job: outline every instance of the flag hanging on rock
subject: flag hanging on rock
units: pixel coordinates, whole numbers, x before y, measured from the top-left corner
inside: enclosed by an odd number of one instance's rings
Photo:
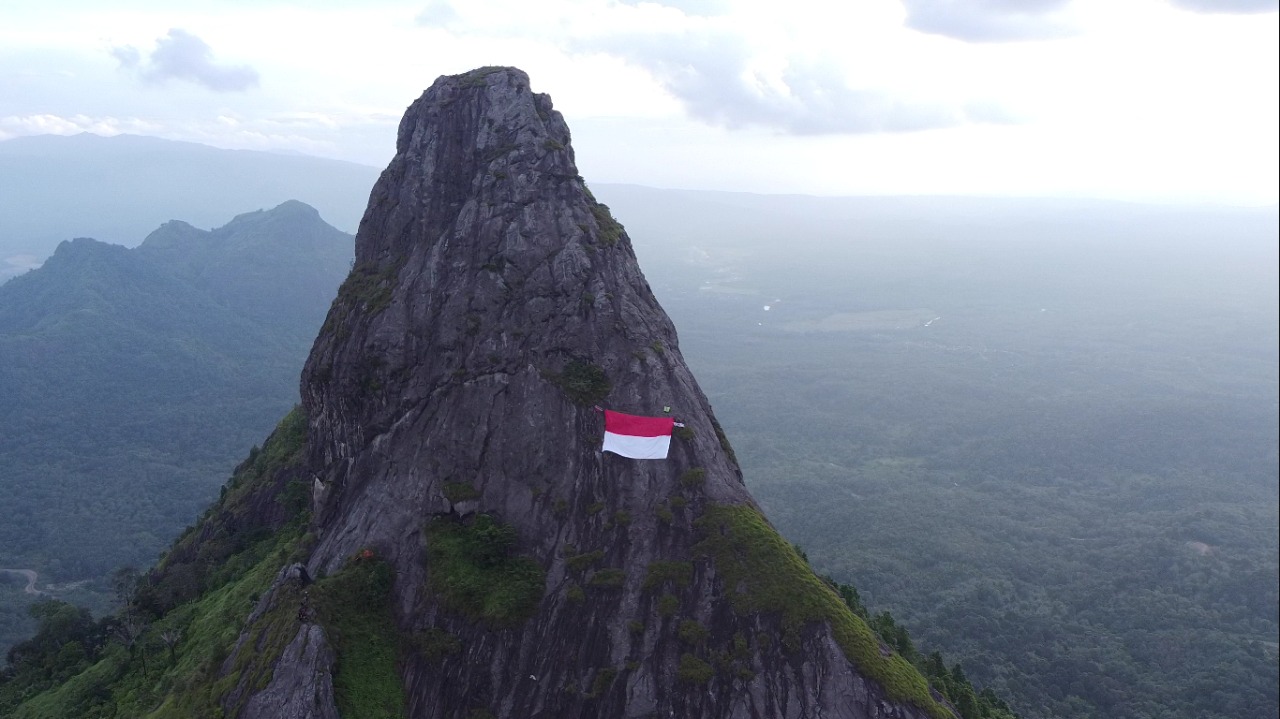
[[[633,459],[665,459],[668,454],[672,432],[675,424],[671,417],[650,417],[630,415],[605,409],[605,430],[602,450]]]

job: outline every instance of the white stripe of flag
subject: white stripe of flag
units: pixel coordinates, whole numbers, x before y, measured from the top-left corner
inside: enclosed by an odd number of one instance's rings
[[[665,459],[668,455],[674,420],[669,417],[649,417],[630,415],[605,409],[605,430],[602,451],[610,452],[633,459]]]

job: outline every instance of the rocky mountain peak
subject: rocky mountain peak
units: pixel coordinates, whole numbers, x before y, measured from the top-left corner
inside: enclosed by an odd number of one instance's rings
[[[745,488],[730,446],[680,352],[675,329],[648,288],[623,227],[593,197],[576,171],[567,126],[547,96],[532,93],[527,75],[513,68],[486,68],[440,79],[409,108],[400,126],[396,155],[375,185],[356,239],[356,258],[302,372],[313,544],[294,576],[338,576],[355,561],[380,561],[390,569],[392,614],[399,634],[415,638],[398,664],[409,716],[588,717],[949,717],[910,665],[888,652],[765,521]],[[288,681],[325,677],[334,662],[324,633],[305,621],[274,670],[271,686],[246,700],[244,687],[232,695],[250,716],[334,716],[328,689],[289,690]],[[680,421],[666,459],[636,460],[602,452],[603,408]]]
[[[551,201],[581,192],[582,185],[569,144],[569,129],[546,95],[532,93],[526,73],[513,68],[483,68],[461,75],[442,78],[409,107],[399,126],[396,155],[378,183],[361,226],[378,221],[384,226],[359,232],[357,262],[373,262],[411,249],[402,244],[410,238],[401,229],[411,218],[430,223],[420,233],[441,235],[453,224],[489,207]]]

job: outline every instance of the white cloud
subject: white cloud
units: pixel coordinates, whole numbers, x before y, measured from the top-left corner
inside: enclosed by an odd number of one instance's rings
[[[1078,34],[1080,30],[1064,11],[1072,0],[901,0],[907,11],[906,26],[922,32],[932,33],[971,42],[1001,42],[1054,39]]]
[[[422,26],[446,28],[458,20],[460,16],[448,0],[432,0],[415,16],[415,21]]]
[[[572,127],[580,168],[588,179],[671,186],[810,193],[942,192],[1094,195],[1140,199],[1205,197],[1275,202],[1277,191],[1277,33],[1275,15],[1215,12],[1242,0],[1175,10],[1195,0],[975,0],[951,7],[949,34],[919,31],[923,11],[945,20],[941,0],[869,0],[860,3],[666,0],[468,0],[382,0],[370,3],[203,2],[180,7],[128,0],[121,6],[83,2],[78,12],[0,10],[0,137],[51,131],[137,132],[222,146],[299,151],[379,165],[391,157],[399,115],[436,77],[490,64],[515,65],[529,72],[536,91],[549,93]],[[175,27],[193,31],[214,50],[183,54],[217,68],[250,67],[261,71],[257,92],[211,92],[197,79],[130,83],[153,64],[154,40]],[[1019,41],[979,42],[958,39],[963,18],[991,23],[1017,17],[1039,25]],[[1076,33],[1050,40],[1029,39],[1068,26]]]
[[[171,28],[165,36],[157,40],[155,48],[144,62],[139,50],[131,46],[119,46],[111,49],[110,54],[119,62],[122,69],[134,72],[146,82],[160,83],[175,79],[191,82],[217,92],[243,91],[259,85],[259,73],[248,65],[232,65],[215,62],[212,48],[198,36],[179,28]]]
[[[512,43],[537,38],[584,62],[611,56],[647,73],[694,118],[711,124],[732,128],[755,126],[796,135],[910,131],[992,121],[1011,122],[1017,114],[989,97],[956,97],[954,92],[935,94],[931,88],[912,88],[868,81],[873,73],[850,70],[850,58],[874,61],[874,52],[859,47],[849,51],[828,50],[830,41],[866,42],[876,33],[856,29],[858,21],[897,22],[893,14],[867,15],[832,12],[826,4],[803,0],[795,6],[735,5],[731,16],[725,7],[686,2],[591,3],[580,0],[552,0],[537,5],[486,0],[453,5],[443,0],[433,0],[417,18],[419,24],[476,42],[495,37]],[[897,61],[891,55],[882,59],[887,65]],[[873,41],[877,49],[887,46],[882,41]],[[831,37],[833,27],[844,36]]]
[[[1170,0],[1172,5],[1179,8],[1196,12],[1207,13],[1242,14],[1268,13],[1280,10],[1280,0]]]
[[[910,131],[952,126],[1010,116],[997,108],[975,103],[973,114],[962,104],[953,104],[931,98],[913,98],[905,93],[854,86],[836,59],[791,55],[772,65],[760,62],[744,37],[733,33],[702,32],[678,35],[652,34],[616,35],[595,40],[594,50],[610,52],[650,71],[659,82],[684,104],[691,115],[709,123],[729,127],[759,126],[799,135]]]
[[[125,133],[146,134],[159,130],[159,125],[136,118],[92,117],[84,115],[62,116],[51,114],[33,114],[31,115],[13,115],[0,117],[0,134],[6,138],[40,134],[69,135],[85,132],[106,136],[112,136]]]

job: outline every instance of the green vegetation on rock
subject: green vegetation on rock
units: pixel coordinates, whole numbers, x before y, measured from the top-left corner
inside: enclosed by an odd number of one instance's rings
[[[706,473],[704,468],[696,467],[683,471],[679,478],[679,482],[681,486],[687,489],[693,489],[700,488],[705,482]]]
[[[619,568],[606,568],[595,572],[588,582],[588,586],[611,589],[621,588],[625,581],[625,571]]]
[[[694,620],[685,620],[680,623],[677,630],[677,634],[680,639],[685,642],[692,645],[700,645],[706,641],[710,633],[707,627]]]
[[[670,507],[664,503],[656,505],[654,512],[659,521],[664,524],[671,524],[674,520],[674,515]]]
[[[317,619],[326,630],[338,656],[333,679],[336,704],[343,719],[392,719],[405,716],[405,699],[397,668],[399,647],[392,609],[392,588],[394,573],[390,565],[374,556],[362,554],[354,559],[338,573],[317,582],[311,590]],[[453,645],[441,638],[435,646],[442,653],[448,653]]]
[[[611,247],[617,244],[623,233],[623,227],[612,215],[607,205],[595,203],[591,209],[598,228],[598,238],[605,245]]]
[[[595,551],[579,554],[570,557],[566,560],[566,564],[572,571],[584,571],[601,560],[604,556],[603,550],[595,550]]]
[[[473,485],[463,482],[446,482],[443,487],[443,492],[446,498],[452,503],[478,499],[481,495],[480,491],[476,489]]]
[[[590,690],[584,696],[588,698],[595,698],[601,696],[612,684],[617,676],[617,670],[611,667],[607,667],[597,671]]]
[[[430,661],[439,662],[448,656],[457,653],[461,648],[461,643],[457,637],[445,630],[434,627],[430,627],[414,633],[411,640],[412,647]]]
[[[491,75],[502,72],[508,68],[501,66],[485,66],[467,72],[457,76],[464,85],[472,87],[482,87],[487,85],[487,78]]]
[[[685,653],[681,655],[677,672],[677,676],[680,681],[692,684],[707,684],[715,675],[715,670],[706,662],[689,653]]]
[[[657,604],[657,610],[659,615],[663,617],[669,617],[675,614],[679,610],[680,604],[679,598],[673,594],[669,593],[665,593],[659,597]]]
[[[692,579],[693,569],[692,563],[687,561],[668,561],[660,560],[649,563],[643,586],[646,590],[650,589],[661,588],[669,582],[680,588],[688,587]]]
[[[371,317],[381,312],[390,304],[398,273],[403,264],[403,260],[382,266],[366,263],[356,264],[338,289],[337,300],[334,305],[334,311],[338,311],[339,306],[343,307],[343,313],[359,309],[364,316]],[[327,319],[325,329],[332,329]]]
[[[605,399],[612,387],[607,375],[602,368],[588,361],[580,359],[571,359],[560,373],[549,373],[545,376],[558,386],[574,403],[581,405],[590,405]]]
[[[712,423],[714,431],[721,446],[731,460],[735,463],[738,461],[735,453],[731,445],[725,432],[715,417],[712,417]]]
[[[501,627],[519,625],[536,610],[544,591],[545,572],[534,560],[514,553],[516,534],[514,528],[500,523],[488,514],[480,514],[467,521],[450,518],[433,519],[426,527],[426,543],[429,562],[429,584],[446,608],[474,620]]]
[[[933,699],[927,682],[917,669],[895,652],[885,656],[880,649],[880,642],[867,624],[852,612],[830,586],[817,577],[792,546],[779,535],[756,509],[742,505],[710,505],[695,523],[703,536],[694,551],[713,560],[734,609],[738,614],[777,613],[781,619],[783,644],[793,651],[799,650],[801,633],[806,625],[815,622],[826,622],[847,657],[862,673],[882,685],[891,698],[913,704],[938,719],[948,719],[952,713]]]

